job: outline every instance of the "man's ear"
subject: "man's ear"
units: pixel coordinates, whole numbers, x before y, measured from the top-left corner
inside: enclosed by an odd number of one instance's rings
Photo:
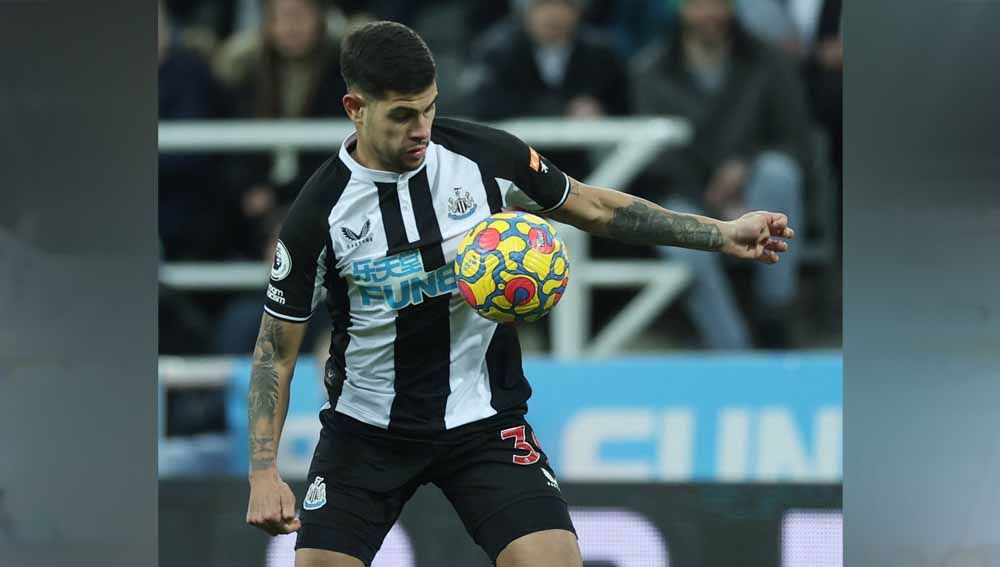
[[[356,93],[348,92],[341,100],[348,118],[356,124],[360,124],[363,120],[364,113],[366,109],[366,102],[363,97]]]

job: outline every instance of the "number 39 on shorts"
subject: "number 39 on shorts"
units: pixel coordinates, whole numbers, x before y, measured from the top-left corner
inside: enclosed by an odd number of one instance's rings
[[[540,453],[535,449],[536,446],[540,448],[537,438],[532,431],[532,436],[535,446],[528,442],[526,438],[526,425],[522,425],[505,429],[500,432],[501,439],[514,439],[514,449],[521,451],[526,451],[526,454],[517,454],[513,455],[512,459],[515,464],[524,465],[531,465],[539,461],[541,457]]]

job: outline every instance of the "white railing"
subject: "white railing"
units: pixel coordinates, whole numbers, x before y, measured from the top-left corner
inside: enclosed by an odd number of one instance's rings
[[[660,260],[597,261],[589,257],[589,237],[575,228],[563,225],[559,229],[571,253],[573,283],[551,316],[554,355],[559,358],[599,357],[610,356],[642,331],[689,283],[691,275],[687,267]],[[688,143],[692,134],[689,127],[682,119],[633,117],[617,119],[587,120],[539,119],[509,121],[495,125],[542,149],[581,148],[606,151],[585,181],[592,185],[623,189],[665,148]],[[354,129],[348,120],[332,121],[284,121],[168,122],[159,124],[159,148],[161,152],[235,152],[269,150],[335,150]],[[180,263],[163,265],[160,281],[175,288],[211,290],[261,288],[266,284],[266,270],[258,263]],[[591,340],[587,335],[590,327],[591,293],[594,288],[639,286],[643,290]]]

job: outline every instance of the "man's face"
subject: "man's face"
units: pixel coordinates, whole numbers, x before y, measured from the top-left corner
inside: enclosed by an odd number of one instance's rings
[[[359,122],[359,136],[375,153],[375,157],[380,163],[380,169],[397,172],[411,171],[420,167],[424,159],[436,110],[435,104],[438,93],[436,83],[432,83],[430,87],[419,93],[406,95],[389,91],[383,100],[366,98]]]
[[[713,43],[718,43],[724,41],[728,38],[733,15],[729,0],[687,0],[681,8],[681,18],[685,29],[695,34],[705,41]]]
[[[300,58],[310,53],[321,37],[322,31],[322,15],[317,5],[309,0],[271,0],[267,30],[275,47],[283,56],[294,59]]]
[[[527,30],[532,39],[539,45],[560,45],[568,43],[574,35],[578,25],[580,14],[575,4],[567,0],[535,0],[528,9],[526,15]]]

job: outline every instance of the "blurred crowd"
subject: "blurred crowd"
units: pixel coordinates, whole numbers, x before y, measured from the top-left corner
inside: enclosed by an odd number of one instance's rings
[[[345,90],[339,71],[339,39],[353,25],[375,19],[391,19],[410,25],[428,41],[438,63],[439,114],[491,121],[520,117],[589,117],[664,114],[686,118],[695,129],[692,144],[665,152],[628,190],[671,208],[729,218],[757,209],[786,210],[808,237],[837,243],[836,251],[819,261],[828,265],[839,263],[842,68],[841,0],[182,0],[161,0],[159,20],[159,120],[344,118],[340,100]],[[159,223],[163,261],[255,260],[269,265],[275,232],[302,183],[330,153],[284,150],[254,154],[161,154],[159,160]],[[799,297],[803,254],[792,254],[776,266],[744,274],[751,296],[740,298],[731,279],[733,268],[715,255],[664,249],[672,259],[690,264],[697,280],[681,302],[704,347],[726,349],[795,347],[787,323]],[[161,293],[161,353],[250,353],[261,314],[262,294],[193,297],[164,288]],[[549,156],[573,177],[584,178],[594,164],[588,151],[562,151]],[[834,196],[825,201],[816,197],[824,190]]]

